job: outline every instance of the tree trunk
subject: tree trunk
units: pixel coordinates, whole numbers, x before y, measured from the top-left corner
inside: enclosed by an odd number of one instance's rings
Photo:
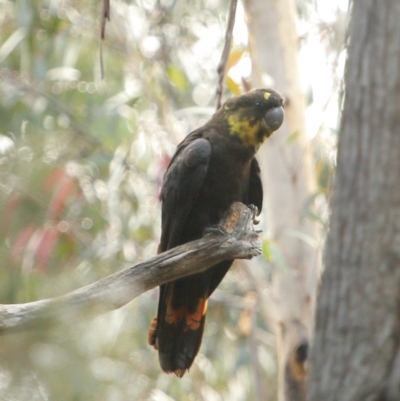
[[[274,80],[270,85],[281,92],[287,100],[285,107],[285,121],[281,129],[269,139],[267,146],[263,147],[258,154],[262,172],[265,195],[268,227],[272,238],[279,248],[285,268],[276,268],[273,275],[271,297],[271,311],[272,323],[276,330],[279,371],[279,401],[295,401],[305,399],[305,361],[312,330],[316,288],[320,266],[320,233],[317,224],[305,217],[306,205],[315,189],[311,150],[305,132],[304,110],[305,106],[304,97],[300,87],[298,71],[298,39],[295,27],[295,6],[293,0],[272,1],[245,0],[244,4],[247,16],[253,65],[252,83],[254,87],[266,87],[263,77],[267,74]]]
[[[391,0],[354,0],[349,32],[350,36],[349,54],[345,78],[345,100],[338,154],[338,164],[331,205],[332,214],[325,259],[326,268],[322,281],[316,320],[316,329],[311,361],[311,373],[309,391],[309,401],[384,401],[400,400],[400,164],[400,2]]]

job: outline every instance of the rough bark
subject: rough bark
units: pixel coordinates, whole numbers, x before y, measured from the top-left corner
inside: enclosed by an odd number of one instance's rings
[[[318,225],[305,217],[304,212],[306,205],[315,189],[311,150],[306,136],[304,116],[305,103],[298,76],[298,39],[295,27],[295,6],[293,0],[270,1],[244,0],[248,22],[253,69],[252,82],[253,87],[266,87],[263,77],[267,74],[274,80],[270,85],[282,93],[287,99],[285,107],[285,121],[282,127],[268,142],[268,147],[261,148],[259,155],[266,195],[267,224],[272,238],[278,245],[283,257],[285,269],[276,268],[273,275],[271,316],[277,336],[279,371],[279,400],[292,401],[305,399],[305,363],[308,345],[311,336],[315,295],[320,267],[320,234]],[[288,142],[290,134],[295,139]]]
[[[165,283],[187,275],[198,273],[219,262],[226,259],[249,259],[261,253],[261,244],[257,234],[253,228],[253,221],[256,211],[240,203],[234,203],[221,221],[219,227],[211,229],[204,237],[162,253],[147,261],[102,279],[97,282],[57,298],[46,299],[24,304],[0,305],[0,332],[4,333],[18,330],[25,330],[44,319],[51,318],[69,320],[78,313],[90,311],[93,315],[110,311],[119,308],[144,292]]]
[[[349,32],[350,36],[349,53],[345,78],[345,100],[338,151],[338,163],[331,204],[332,214],[325,259],[326,266],[322,281],[316,319],[316,329],[311,361],[311,370],[308,400],[313,401],[384,401],[400,400],[400,163],[400,1],[354,0]]]

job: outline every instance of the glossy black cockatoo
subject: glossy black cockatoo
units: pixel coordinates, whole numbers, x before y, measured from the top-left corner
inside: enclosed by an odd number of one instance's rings
[[[240,96],[229,99],[213,116],[205,125],[189,134],[179,145],[170,162],[164,177],[160,198],[162,202],[162,230],[159,253],[187,242],[201,238],[205,229],[217,224],[233,202],[238,201],[248,205],[253,204],[261,211],[263,196],[259,165],[255,157],[258,148],[271,134],[281,126],[284,116],[282,96],[272,89],[257,89]],[[148,337],[149,343],[158,349],[160,365],[165,372],[173,372],[180,378],[189,369],[200,347],[204,328],[208,299],[219,284],[230,267],[233,261],[228,259],[215,265],[201,273],[192,275],[160,286],[158,314],[151,324]]]

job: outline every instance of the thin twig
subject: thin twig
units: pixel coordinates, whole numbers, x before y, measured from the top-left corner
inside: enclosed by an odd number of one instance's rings
[[[105,38],[105,34],[106,22],[107,20],[110,21],[110,0],[103,0],[102,14],[101,17],[101,39],[104,40]]]
[[[228,60],[230,52],[233,34],[233,30],[235,19],[237,4],[238,0],[231,0],[228,20],[225,37],[225,42],[224,47],[219,64],[217,68],[218,77],[218,81],[216,93],[216,106],[218,110],[221,106],[221,101],[223,90],[224,79]]]
[[[100,72],[101,79],[105,78],[104,77],[104,63],[103,59],[102,42],[105,38],[105,32],[106,24],[107,20],[110,21],[110,0],[103,0],[103,4],[101,17],[100,46],[99,52]]]
[[[104,68],[103,53],[102,46],[102,42],[100,39],[99,50],[99,54],[100,72],[100,78],[103,79],[104,79]]]

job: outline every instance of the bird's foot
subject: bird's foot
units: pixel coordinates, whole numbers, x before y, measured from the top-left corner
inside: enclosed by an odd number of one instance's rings
[[[258,225],[260,221],[257,217],[258,213],[258,209],[256,205],[251,204],[247,206],[253,213],[253,223],[254,225]]]

